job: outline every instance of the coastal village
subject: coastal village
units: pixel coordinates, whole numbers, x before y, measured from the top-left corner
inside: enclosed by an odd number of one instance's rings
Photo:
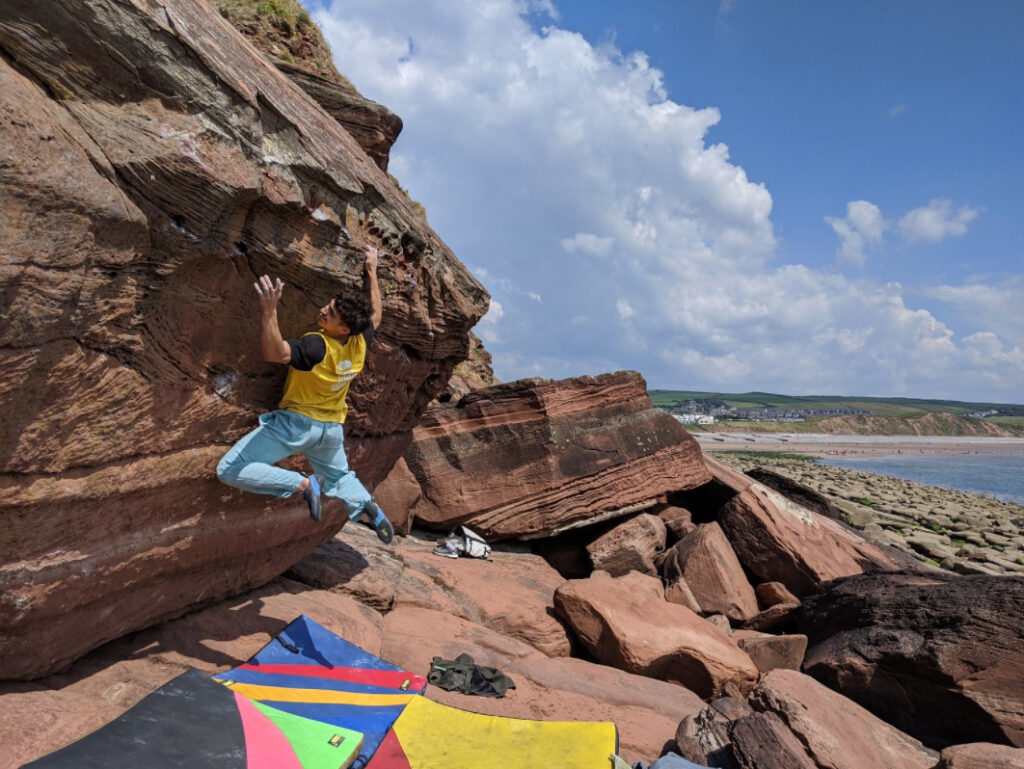
[[[870,413],[802,409],[668,412],[656,406],[639,371],[498,383],[474,327],[489,309],[489,294],[388,172],[389,154],[403,121],[334,72],[323,38],[300,5],[236,1],[60,2],[0,5],[0,144],[4,149],[0,265],[7,276],[2,372],[3,481],[0,497],[0,767],[197,766],[416,769],[548,766],[554,769],[967,769],[1024,765],[1024,505],[819,466],[805,458],[706,450],[678,418],[875,419]],[[220,456],[278,401],[285,373],[256,355],[253,283],[261,274],[285,275],[292,293],[279,309],[281,329],[297,337],[322,294],[361,287],[364,246],[378,249],[383,318],[362,374],[352,383],[345,439],[349,462],[391,519],[394,541],[352,522],[342,503],[329,499],[317,517],[301,498],[255,496],[219,483],[214,471]],[[448,689],[453,664],[477,677]],[[314,474],[294,456],[283,467]]]

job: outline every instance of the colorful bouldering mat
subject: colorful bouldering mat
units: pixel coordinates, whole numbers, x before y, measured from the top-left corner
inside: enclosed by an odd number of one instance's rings
[[[361,756],[366,760],[372,756],[387,732],[409,702],[420,697],[426,686],[426,679],[390,664],[331,633],[303,614],[290,624],[245,664],[214,677],[236,693],[287,712],[358,732],[365,737]]]
[[[547,769],[597,769],[610,766],[610,756],[618,751],[618,730],[611,722],[562,722],[526,720],[475,714],[418,697],[410,701],[365,769],[522,769],[526,767],[543,767]]]
[[[49,755],[25,765],[25,769],[267,769],[341,769],[351,766],[361,751],[362,735],[357,732],[290,714],[240,696],[193,669],[161,687],[112,722],[81,739]]]

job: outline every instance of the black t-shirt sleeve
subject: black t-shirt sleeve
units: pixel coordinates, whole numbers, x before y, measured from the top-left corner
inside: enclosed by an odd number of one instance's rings
[[[326,354],[326,344],[323,338],[318,334],[313,333],[305,336],[298,340],[292,339],[286,340],[291,349],[291,356],[290,365],[294,368],[301,371],[310,371],[314,366],[322,361]]]
[[[362,333],[367,347],[368,349],[371,345],[375,335],[375,330],[371,323]]]

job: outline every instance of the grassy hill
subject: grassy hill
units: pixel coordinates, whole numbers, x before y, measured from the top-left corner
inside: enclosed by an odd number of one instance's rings
[[[760,392],[732,393],[668,390],[649,390],[650,397],[655,406],[666,408],[681,406],[691,400],[740,409],[769,408],[815,409],[838,408],[870,411],[879,416],[894,417],[905,419],[919,417],[929,413],[944,413],[959,415],[996,409],[1001,414],[991,419],[1002,424],[1014,424],[1001,420],[1024,418],[1024,405],[907,398],[897,397],[890,398],[858,396],[791,396]]]

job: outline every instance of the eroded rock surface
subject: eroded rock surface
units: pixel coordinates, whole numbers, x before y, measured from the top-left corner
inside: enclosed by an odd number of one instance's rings
[[[267,581],[328,539],[346,519],[340,507],[328,506],[323,523],[312,525],[298,503],[242,494],[217,484],[212,470],[223,451],[278,400],[285,371],[260,359],[254,277],[267,272],[287,281],[279,317],[286,337],[303,333],[328,295],[361,286],[361,244],[380,246],[384,320],[365,371],[352,388],[347,436],[351,463],[372,487],[402,452],[422,409],[438,394],[468,349],[468,330],[487,308],[487,296],[408,200],[340,125],[204,3],[176,0],[93,2],[11,0],[0,5],[0,215],[0,278],[5,286],[0,305],[0,501],[5,521],[0,550],[13,555],[0,568],[0,677],[28,677],[54,670],[106,640]]]
[[[672,416],[651,406],[643,379],[633,371],[556,381],[522,380],[471,392],[455,403],[439,404],[427,410],[404,457],[423,490],[413,509],[414,518],[427,527],[446,530],[462,522],[489,539],[547,536],[566,528],[654,506],[665,492],[694,488],[710,480],[698,446]]]
[[[804,670],[937,750],[956,743],[987,742],[1024,746],[1024,577],[957,576],[936,572],[934,577],[905,574],[859,576],[832,583],[822,593],[806,600],[799,613],[798,625],[810,638]]]
[[[903,769],[933,769],[939,755],[846,698],[830,690],[809,677],[795,671],[777,669],[764,676],[751,694],[750,701],[759,712],[774,712],[799,739],[816,765],[825,769],[876,769],[880,767],[899,767]]]

